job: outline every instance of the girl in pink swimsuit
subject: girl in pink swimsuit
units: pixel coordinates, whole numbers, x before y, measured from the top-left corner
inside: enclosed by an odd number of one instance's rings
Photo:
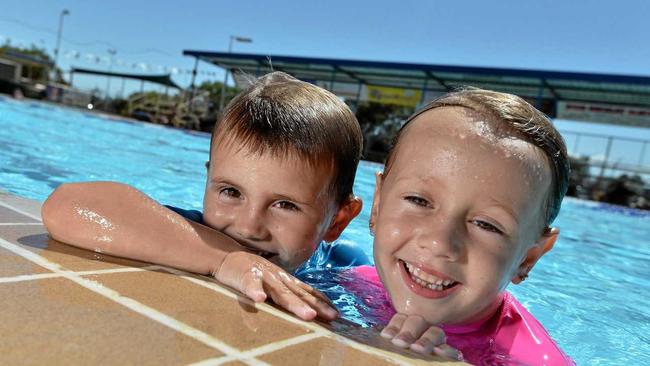
[[[409,119],[399,133],[389,154],[384,172],[377,174],[376,189],[371,212],[370,227],[375,236],[373,249],[376,268],[359,266],[353,273],[372,282],[381,282],[395,314],[381,333],[395,344],[419,352],[464,358],[468,363],[483,364],[570,365],[574,362],[560,350],[537,320],[505,289],[510,282],[518,284],[524,281],[538,260],[554,246],[559,230],[550,226],[557,215],[567,187],[569,171],[566,148],[562,139],[547,117],[519,97],[503,93],[474,89],[468,89],[446,95],[428,105]]]
[[[501,294],[501,305],[496,312],[484,319],[471,323],[459,325],[440,325],[446,337],[446,344],[457,351],[458,358],[476,365],[574,365],[573,361],[558,347],[540,323],[516,299],[513,295],[506,291]],[[366,302],[370,310],[369,317],[385,325],[397,314],[374,266],[365,265],[352,268],[349,275],[343,276],[352,279],[344,284],[347,290],[353,293],[359,298],[372,298],[372,303]],[[440,352],[444,356],[453,356],[454,352]]]

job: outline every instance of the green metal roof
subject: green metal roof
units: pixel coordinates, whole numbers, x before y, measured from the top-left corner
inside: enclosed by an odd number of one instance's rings
[[[403,63],[314,58],[272,55],[246,54],[185,50],[184,54],[232,71],[259,75],[272,71],[284,71],[302,80],[373,85],[446,92],[460,86],[473,86],[510,93],[536,100],[557,100],[620,104],[641,107],[650,107],[650,77],[642,76],[533,70]]]

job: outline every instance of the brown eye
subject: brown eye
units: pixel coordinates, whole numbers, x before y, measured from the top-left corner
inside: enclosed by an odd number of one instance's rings
[[[299,209],[298,206],[291,202],[287,201],[280,201],[276,203],[276,205],[277,207],[285,210],[296,211],[300,210]]]
[[[430,207],[430,203],[426,199],[416,196],[408,196],[404,198],[407,201],[415,205],[425,207]]]
[[[480,220],[472,220],[471,222],[478,227],[483,230],[501,235],[504,233],[498,228],[494,225],[484,221]]]
[[[220,195],[223,195],[229,198],[240,198],[241,196],[241,192],[236,189],[231,187],[227,187],[220,190]]]

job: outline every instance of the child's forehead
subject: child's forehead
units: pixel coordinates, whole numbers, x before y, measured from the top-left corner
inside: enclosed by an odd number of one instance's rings
[[[236,139],[229,139],[220,141],[213,145],[210,155],[210,165],[217,167],[222,166],[225,164],[230,166],[234,163],[241,164],[245,164],[250,161],[263,161],[266,168],[264,172],[259,174],[289,177],[295,177],[299,176],[305,180],[317,180],[323,187],[331,185],[334,174],[334,167],[331,160],[324,160],[313,159],[300,153],[294,149],[277,149],[254,147]]]
[[[460,169],[472,170],[473,176],[480,178],[484,175],[506,178],[499,172],[506,171],[526,185],[547,184],[550,180],[550,168],[546,156],[542,150],[486,117],[462,107],[440,107],[424,113],[412,121],[401,137],[390,170],[401,170],[406,174],[416,175],[426,172],[429,166],[435,166],[434,172],[445,170],[452,174]]]
[[[423,144],[423,141],[436,142],[446,140],[459,146],[458,152],[462,155],[463,151],[462,147],[471,144],[479,144],[500,153],[507,158],[512,157],[527,160],[537,168],[547,162],[542,150],[524,139],[514,128],[492,118],[465,107],[439,107],[424,113],[411,122],[401,138],[399,144],[409,145],[419,143],[425,149],[429,146],[436,148],[436,144]]]

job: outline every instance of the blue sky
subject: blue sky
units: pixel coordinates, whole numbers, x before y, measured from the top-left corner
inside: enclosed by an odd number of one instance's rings
[[[0,43],[10,39],[12,44],[26,46],[32,43],[52,51],[55,46],[59,15],[64,8],[71,12],[65,19],[59,64],[65,71],[72,66],[108,69],[108,48],[117,50],[113,71],[150,73],[175,72],[173,79],[183,87],[189,85],[193,59],[181,55],[184,49],[226,51],[230,34],[253,38],[252,44],[235,44],[234,52],[368,60],[592,72],[650,76],[650,2],[637,0],[606,1],[523,1],[519,0],[442,2],[433,0],[369,1],[332,0],[328,1],[249,1],[163,1],[22,0],[4,1],[0,15]],[[629,128],[592,125],[590,131],[650,139],[650,129]],[[614,145],[613,157],[622,156],[631,163],[637,161],[641,147],[621,141]],[[75,86],[88,90],[95,87],[105,91],[106,78],[76,75]],[[197,83],[204,79],[223,80],[223,71],[213,66],[201,63]],[[584,127],[570,123],[558,123],[559,128],[582,131]],[[584,152],[590,155],[602,154],[604,143],[596,141],[590,144],[599,151]],[[125,94],[140,88],[139,82],[126,81]],[[113,96],[121,91],[121,82],[115,79],[110,86]]]
[[[10,37],[12,44],[36,44],[50,50],[54,49],[59,12],[68,8],[71,14],[65,18],[60,64],[65,70],[72,66],[108,69],[108,48],[115,48],[117,52],[113,70],[129,72],[160,72],[174,68],[183,70],[192,68],[192,59],[181,56],[184,49],[226,51],[230,34],[251,37],[253,44],[235,44],[234,51],[238,52],[391,61],[595,72],[637,75],[650,75],[650,23],[646,17],[650,12],[650,3],[643,1],[457,1],[453,2],[404,0],[400,1],[274,1],[272,6],[269,1],[81,1],[23,0],[4,2],[0,20],[0,43]],[[105,87],[105,79],[80,76],[76,81],[83,87]],[[201,70],[211,73],[200,77],[221,80],[223,75],[220,69],[202,63]],[[179,73],[173,78],[184,87],[189,83],[189,74]],[[139,87],[137,82],[127,84],[127,89]],[[119,82],[114,81],[112,91],[117,92]]]

